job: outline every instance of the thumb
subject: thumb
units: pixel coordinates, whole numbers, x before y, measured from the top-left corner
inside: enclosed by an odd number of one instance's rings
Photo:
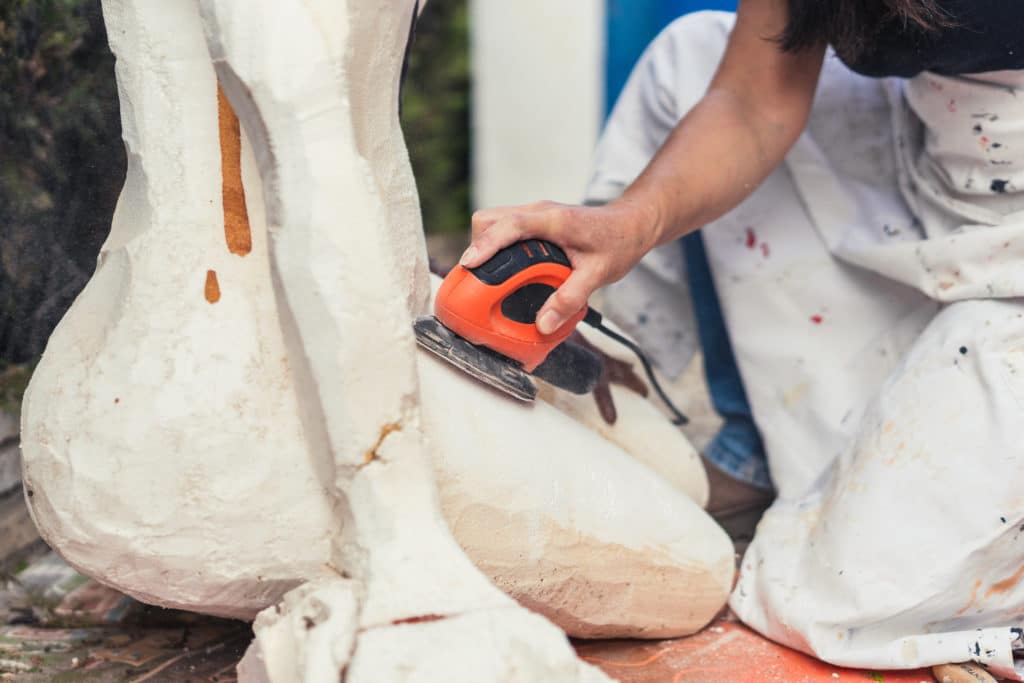
[[[539,332],[546,335],[556,332],[567,320],[586,307],[589,297],[599,284],[598,279],[583,269],[576,269],[569,277],[548,299],[539,312],[536,324]]]
[[[495,222],[483,232],[475,236],[472,243],[460,259],[460,264],[467,268],[474,268],[486,262],[501,249],[534,234],[529,231],[544,227],[543,218],[536,215],[524,214],[511,214],[501,218]]]

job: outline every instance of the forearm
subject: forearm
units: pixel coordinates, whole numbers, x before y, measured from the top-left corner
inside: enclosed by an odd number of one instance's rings
[[[720,217],[748,196],[781,162],[806,125],[825,53],[824,44],[795,53],[783,52],[775,39],[785,28],[788,18],[787,0],[740,0],[735,24],[719,67],[703,99],[683,118],[644,171],[624,194],[622,200],[649,214],[648,248],[671,241]]]
[[[623,195],[622,200],[640,207],[649,213],[652,226],[649,248],[674,240],[716,219],[740,203],[779,165],[806,123],[806,112],[776,116],[766,115],[727,88],[712,88],[678,125],[644,171]]]
[[[574,207],[547,202],[479,211],[473,218],[474,240],[460,262],[471,269],[491,258],[499,249],[521,239],[542,238],[559,244],[569,256],[574,271],[545,304],[538,316],[537,329],[547,335],[587,304],[588,297],[597,288],[622,278],[650,249],[692,231],[721,216],[745,198],[779,164],[806,124],[824,54],[824,45],[794,53],[782,52],[775,40],[787,23],[788,0],[740,0],[737,18],[724,55],[705,97],[684,117],[649,164],[619,200],[600,207]]]

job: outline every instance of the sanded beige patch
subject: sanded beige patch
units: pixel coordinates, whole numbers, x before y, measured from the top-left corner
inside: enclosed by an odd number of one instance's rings
[[[462,508],[457,515],[449,516],[455,538],[474,562],[496,585],[525,607],[549,619],[572,636],[586,638],[669,638],[692,634],[707,624],[725,604],[733,577],[732,557],[724,557],[722,567],[704,567],[695,562],[682,562],[661,547],[634,548],[586,536],[538,515],[512,514],[495,507],[477,504]],[[535,548],[543,548],[543,556],[531,557]]]

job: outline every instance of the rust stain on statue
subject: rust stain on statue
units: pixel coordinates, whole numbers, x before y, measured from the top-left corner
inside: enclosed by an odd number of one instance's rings
[[[222,193],[225,235],[228,248],[231,253],[242,256],[249,254],[252,249],[252,239],[241,174],[241,134],[239,121],[222,89],[218,85],[218,114],[222,169]]]
[[[378,452],[384,441],[390,434],[401,430],[401,425],[394,423],[390,423],[383,426],[380,431],[379,437],[375,445],[364,454],[364,465],[368,465],[375,460],[380,459]]]
[[[212,304],[217,303],[221,297],[221,293],[217,276],[215,270],[208,270],[207,273],[205,285],[205,297],[208,302]]]
[[[427,615],[422,615],[395,620],[391,622],[394,625],[428,623],[441,620],[445,618],[444,616],[435,614],[425,614]]]

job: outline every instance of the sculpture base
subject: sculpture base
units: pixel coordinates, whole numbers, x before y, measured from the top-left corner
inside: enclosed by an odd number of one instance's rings
[[[54,611],[55,623],[0,626],[0,673],[16,673],[16,680],[31,683],[59,679],[71,681],[158,680],[185,680],[222,683],[236,682],[234,669],[253,635],[244,622],[213,619],[183,612],[150,609],[90,580],[66,595]],[[625,683],[831,683],[837,680],[860,681],[883,680],[887,683],[930,683],[934,680],[928,671],[876,672],[840,669],[775,644],[735,622],[720,620],[693,637],[662,641],[579,641],[574,644],[581,658],[601,668],[612,679]],[[0,616],[14,616],[2,607],[14,595],[0,588]]]

